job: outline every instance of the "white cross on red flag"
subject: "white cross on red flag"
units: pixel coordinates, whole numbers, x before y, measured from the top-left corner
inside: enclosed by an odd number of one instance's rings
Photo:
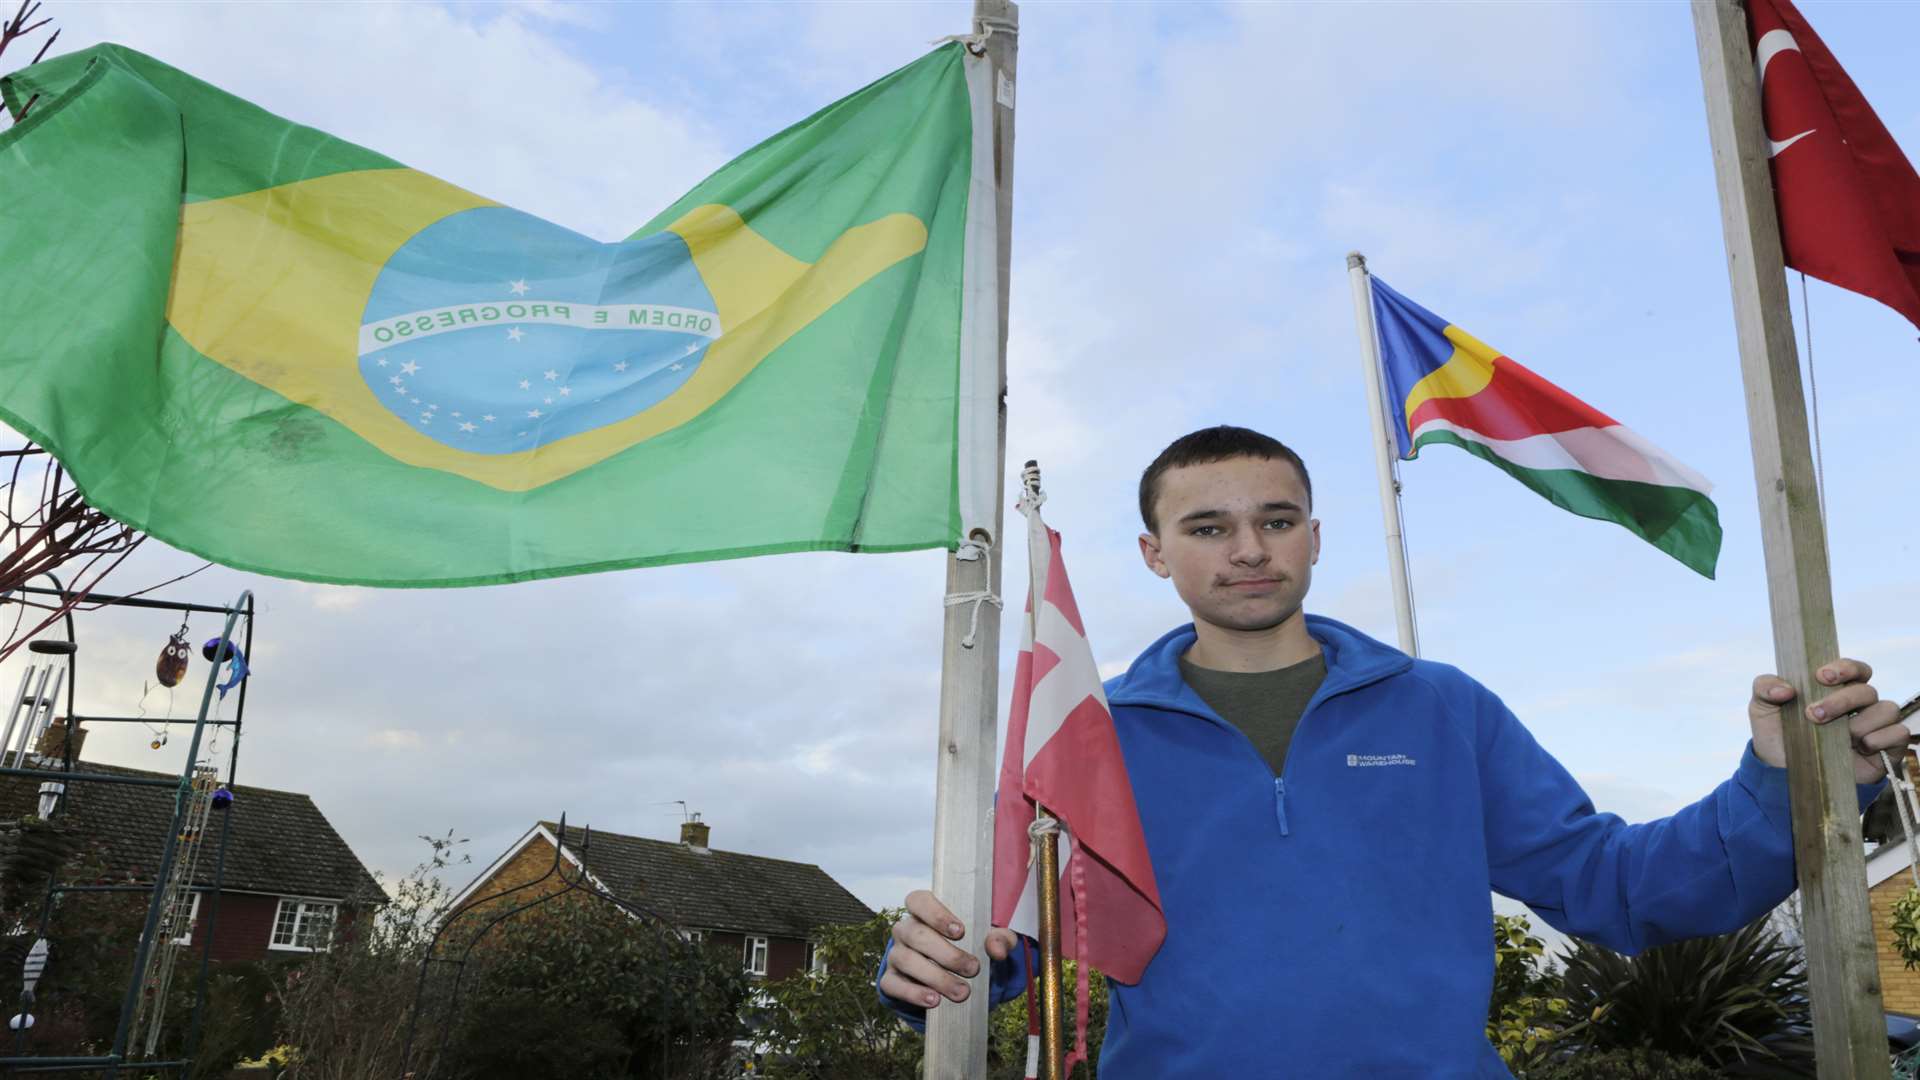
[[[1041,521],[1038,496],[1028,496],[1019,504],[1029,523],[1030,582],[1027,625],[1017,665],[995,808],[993,923],[1034,938],[1038,932],[1037,869],[1028,832],[1039,804],[1061,822],[1061,953],[1124,983],[1136,983],[1166,935],[1166,928],[1144,834],[1107,700],[1062,559],[1060,536]]]

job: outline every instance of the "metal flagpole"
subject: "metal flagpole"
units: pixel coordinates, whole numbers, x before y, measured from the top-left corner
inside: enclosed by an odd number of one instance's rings
[[[1795,710],[1822,694],[1812,672],[1839,655],[1825,534],[1814,472],[1769,164],[1769,138],[1764,126],[1745,10],[1736,0],[1695,0],[1692,5],[1730,274],[1760,512],[1778,671],[1796,690]],[[1793,837],[1803,908],[1817,1070],[1821,1077],[1886,1078],[1890,1071],[1848,727],[1843,723],[1824,725],[1784,722]]]
[[[991,516],[990,534],[985,519],[964,523],[976,548],[957,551],[947,559],[947,610],[944,629],[934,823],[933,893],[964,922],[965,935],[956,945],[979,957],[991,918],[992,802],[995,778],[1000,617],[996,605],[978,598],[1000,596],[1004,514],[1006,357],[1018,7],[1009,0],[975,0],[971,49],[990,63],[991,132],[980,131],[978,97],[974,108],[976,165],[984,148],[991,147],[994,203],[991,264],[969,267],[970,280],[996,283],[997,373],[991,402],[973,402],[973,407],[994,409],[992,442],[983,430],[976,439],[962,417],[963,471],[991,471],[991,506],[975,512]],[[989,965],[983,963],[964,1002],[945,1002],[928,1013],[923,1074],[926,1080],[974,1080],[987,1074]],[[971,190],[975,197],[982,193],[978,181]]]
[[[1373,311],[1371,281],[1363,254],[1351,251],[1346,258],[1354,299],[1364,377],[1369,402],[1390,576],[1393,591],[1399,643],[1404,653],[1418,657],[1419,651],[1410,584],[1410,573],[1401,520],[1400,484],[1397,472],[1397,441],[1386,426],[1383,375],[1376,323]]]

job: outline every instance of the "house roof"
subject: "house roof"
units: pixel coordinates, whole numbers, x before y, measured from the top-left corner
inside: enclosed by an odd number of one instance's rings
[[[680,928],[722,930],[806,939],[818,926],[866,921],[875,914],[817,865],[714,849],[697,851],[683,844],[611,833],[568,826],[564,845],[608,890],[655,913]],[[550,837],[558,834],[559,825],[542,821],[537,828]]]
[[[378,884],[308,795],[236,784],[230,810],[212,810],[205,841],[193,882],[211,887],[218,858],[223,817],[229,830],[222,889],[332,899],[384,896]],[[90,839],[98,839],[110,875],[140,881],[153,880],[173,816],[175,788],[72,781],[55,819],[71,822]],[[0,776],[0,818],[35,814],[40,777]],[[142,778],[177,779],[177,774],[156,773],[85,761],[76,763],[76,771]]]

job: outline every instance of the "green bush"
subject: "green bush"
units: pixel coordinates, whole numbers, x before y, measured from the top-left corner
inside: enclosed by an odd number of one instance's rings
[[[1672,1055],[1642,1047],[1601,1051],[1578,1055],[1561,1062],[1528,1070],[1524,1075],[1525,1080],[1717,1080],[1721,1073],[1697,1059]]]
[[[816,941],[827,970],[819,973],[801,972],[764,988],[771,1005],[763,1013],[765,1025],[756,1035],[769,1047],[762,1074],[772,1080],[822,1080],[855,1076],[868,1080],[919,1080],[923,1040],[880,1002],[872,983],[892,926],[902,913],[885,910],[864,923],[818,928]]]
[[[1562,989],[1576,1015],[1600,1014],[1570,1039],[1582,1052],[1647,1048],[1678,1057],[1696,1057],[1723,1074],[1776,1077],[1813,1076],[1806,975],[1798,952],[1767,928],[1763,920],[1732,934],[1672,943],[1629,957],[1590,943],[1579,942],[1567,956]]]

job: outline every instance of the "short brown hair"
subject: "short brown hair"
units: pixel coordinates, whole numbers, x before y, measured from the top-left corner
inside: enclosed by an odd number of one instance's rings
[[[1154,508],[1160,478],[1168,469],[1220,462],[1240,458],[1287,461],[1298,471],[1306,491],[1309,511],[1312,503],[1312,484],[1306,465],[1297,453],[1276,439],[1249,429],[1227,425],[1219,425],[1190,433],[1169,444],[1143,472],[1139,486],[1139,507],[1143,522],[1150,533],[1157,533],[1158,529]]]

